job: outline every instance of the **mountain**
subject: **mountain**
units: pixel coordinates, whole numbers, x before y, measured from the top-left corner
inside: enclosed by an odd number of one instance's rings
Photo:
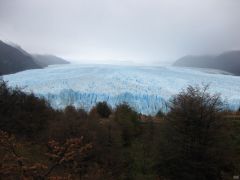
[[[0,75],[10,74],[25,70],[32,69],[37,69],[47,67],[48,65],[59,64],[69,64],[69,62],[59,57],[52,55],[32,55],[27,52],[18,45],[14,44],[7,44],[0,40]]]
[[[10,74],[25,70],[30,69],[34,69],[41,68],[34,60],[31,55],[22,50],[19,49],[15,47],[11,46],[7,44],[2,41],[0,41],[0,74]]]
[[[34,60],[39,66],[43,67],[47,67],[48,65],[61,64],[69,64],[69,62],[59,57],[52,55],[33,55]]]
[[[217,69],[229,72],[236,75],[240,75],[240,51],[228,51],[230,52],[226,52],[219,55],[213,56],[186,56],[178,60],[173,64],[174,66],[189,67],[206,68]]]
[[[164,67],[152,67],[130,66],[102,65],[80,65],[75,64],[63,66],[54,66],[38,70],[31,70],[5,76],[3,77],[11,87],[23,87],[24,92],[32,92],[37,96],[46,98],[51,105],[56,109],[60,109],[70,105],[88,110],[95,106],[97,102],[106,101],[113,109],[117,105],[126,102],[137,111],[143,114],[148,114],[155,115],[159,110],[159,108],[166,108],[166,102],[174,95],[179,93],[189,85],[204,84],[210,84],[210,93],[221,93],[222,97],[229,103],[229,107],[234,110],[238,109],[240,105],[239,86],[240,88],[240,76],[228,76],[220,74],[211,74],[194,68]]]

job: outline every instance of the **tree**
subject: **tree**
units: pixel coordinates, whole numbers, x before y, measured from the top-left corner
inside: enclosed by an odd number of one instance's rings
[[[156,117],[163,118],[165,117],[165,113],[161,110],[159,110],[156,115]]]
[[[123,167],[122,172],[122,179],[133,179],[135,174],[134,156],[132,154],[132,149],[134,142],[137,138],[141,132],[140,121],[138,120],[138,116],[137,112],[133,110],[130,106],[124,103],[117,106],[114,113],[114,120],[116,123],[120,131],[120,144],[121,144],[120,148],[122,149],[120,154],[119,155],[121,158],[121,166]]]
[[[123,144],[124,146],[128,146],[131,145],[132,140],[136,137],[139,132],[140,129],[139,128],[140,123],[138,119],[138,115],[129,105],[125,104],[121,104],[116,107],[114,117],[115,120],[118,124],[122,132],[122,138]]]
[[[70,174],[81,179],[83,175],[83,173],[86,167],[85,162],[87,158],[88,154],[92,148],[92,144],[84,144],[83,141],[83,137],[79,138],[75,138],[67,139],[65,143],[63,145],[56,141],[52,140],[48,142],[49,151],[47,154],[51,162],[51,165],[49,165],[48,169],[44,172],[43,177],[47,177],[54,171],[56,167],[61,166],[62,166],[69,170]]]
[[[86,111],[82,109],[77,109],[73,106],[67,106],[64,110],[58,111],[55,118],[50,120],[49,123],[48,133],[50,137],[58,140],[61,141],[62,139],[69,138],[81,137],[86,128],[85,125],[88,121],[88,115]]]
[[[74,179],[79,179],[82,175],[82,169],[85,168],[85,160],[92,148],[92,144],[83,144],[83,137],[79,138],[74,138],[68,139],[62,144],[56,141],[52,140],[48,141],[48,151],[46,155],[49,159],[49,163],[45,164],[41,162],[33,162],[26,157],[21,154],[24,148],[24,145],[19,143],[14,136],[7,133],[3,131],[0,131],[0,155],[1,159],[0,164],[0,174],[1,178],[8,179],[59,179],[56,177],[65,177],[64,179],[70,179],[66,177],[75,177]],[[61,172],[60,176],[56,175],[60,172],[56,171],[59,167],[65,168],[65,172]]]
[[[219,95],[212,95],[207,92],[208,87],[202,87],[204,88],[188,86],[188,88],[177,95],[169,102],[169,112],[166,118],[165,126],[163,132],[162,146],[160,150],[159,174],[170,179],[186,179],[207,180],[222,179],[222,173],[226,171],[229,166],[229,159],[224,159],[230,156],[228,141],[228,133],[224,129],[226,126],[223,116],[223,104]]]
[[[4,179],[31,179],[36,178],[40,179],[41,175],[47,168],[46,164],[40,163],[30,163],[27,158],[23,157],[19,152],[21,152],[22,148],[22,144],[18,143],[15,137],[15,136],[9,134],[3,131],[0,131],[0,154],[1,158],[0,165],[0,177]]]
[[[39,135],[39,133],[47,127],[48,121],[52,116],[53,110],[47,101],[43,99],[37,97],[33,94],[26,94],[19,89],[13,89],[8,87],[6,83],[3,80],[0,84],[0,129],[9,132],[19,135],[27,137],[35,137]]]
[[[103,118],[108,118],[111,113],[111,110],[107,103],[105,101],[103,102],[98,102],[96,106],[97,113]]]

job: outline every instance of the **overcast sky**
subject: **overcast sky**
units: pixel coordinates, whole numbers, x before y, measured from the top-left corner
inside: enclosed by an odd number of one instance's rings
[[[30,53],[43,53],[59,55],[71,59],[80,60],[86,62],[110,62],[112,63],[120,61],[143,63],[159,63],[167,61],[169,62],[188,54],[207,54],[218,53],[227,50],[240,49],[240,0],[0,0],[0,39],[5,41],[17,43]]]

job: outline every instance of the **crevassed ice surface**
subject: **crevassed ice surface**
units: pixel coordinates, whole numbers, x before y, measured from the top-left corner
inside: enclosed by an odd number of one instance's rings
[[[125,66],[103,65],[79,65],[74,64],[68,65],[51,66],[45,69],[29,70],[9,75],[4,76],[4,80],[8,81],[8,84],[13,87],[17,86],[21,88],[26,92],[32,92],[41,97],[45,97],[54,108],[62,108],[71,105],[88,110],[94,106],[97,102],[106,101],[114,108],[118,104],[125,102],[132,106],[135,110],[144,114],[155,114],[159,109],[164,107],[165,102],[169,100],[172,96],[176,94],[189,85],[193,85],[210,84],[210,93],[221,93],[223,99],[231,109],[237,109],[240,105],[240,77],[230,75],[212,74],[195,69],[175,67],[143,67]]]

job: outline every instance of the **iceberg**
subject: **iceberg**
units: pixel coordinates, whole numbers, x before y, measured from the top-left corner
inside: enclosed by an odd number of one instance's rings
[[[214,73],[214,74],[199,69],[167,66],[163,67],[138,66],[108,65],[91,65],[71,64],[69,65],[58,65],[50,66],[44,69],[27,70],[14,74],[6,75],[2,78],[12,87],[18,87],[28,93],[32,92],[39,97],[43,97],[48,100],[52,107],[59,109],[72,105],[78,108],[83,108],[89,111],[97,102],[106,101],[112,108],[121,103],[127,103],[137,111],[143,114],[149,114],[153,115],[163,108],[172,96],[178,93],[189,85],[197,85],[208,84],[210,93],[220,93],[222,98],[227,104],[230,109],[237,109],[240,105],[240,76],[226,75]]]

